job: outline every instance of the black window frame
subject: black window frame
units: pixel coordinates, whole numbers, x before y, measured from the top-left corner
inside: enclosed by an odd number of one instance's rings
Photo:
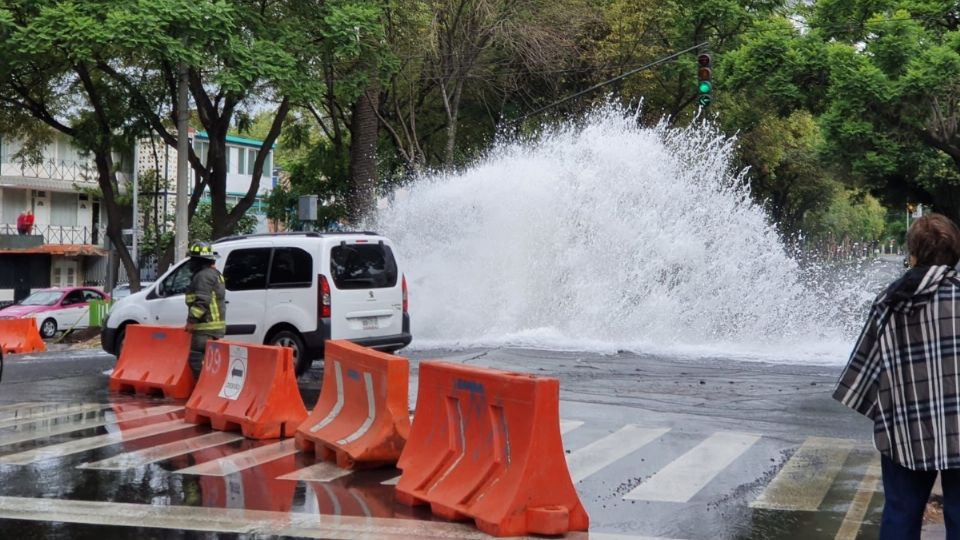
[[[272,262],[273,252],[274,247],[269,247],[259,246],[261,247],[239,248],[230,251],[224,263],[223,270],[224,284],[227,291],[236,292],[253,291],[266,290],[269,278],[269,273]],[[261,287],[256,286],[240,288],[231,288],[231,274],[228,272],[232,258],[243,252],[252,252],[255,251],[267,251],[263,273],[263,279]],[[249,271],[250,265],[245,263],[242,267]]]
[[[338,290],[388,289],[396,287],[399,282],[400,276],[399,268],[391,247],[381,242],[377,243],[349,243],[343,242],[330,248],[330,273],[332,284]],[[335,257],[334,250],[345,248],[380,248],[384,254],[389,256],[389,262],[386,256],[384,258],[384,267],[392,266],[392,275],[390,274],[391,268],[385,268],[384,272],[388,277],[383,284],[378,284],[366,282],[357,283],[353,286],[344,281],[336,267],[339,266],[335,261]]]
[[[300,247],[294,246],[279,246],[272,249],[267,277],[267,289],[280,289],[309,288],[313,286],[314,280],[314,257],[310,252]],[[299,252],[310,260],[310,266],[308,271],[305,276],[306,280],[293,281],[277,283],[274,283],[274,266],[277,259],[278,252],[282,250],[288,250],[293,253]]]

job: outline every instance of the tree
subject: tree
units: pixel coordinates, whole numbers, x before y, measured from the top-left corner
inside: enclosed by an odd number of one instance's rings
[[[25,134],[36,121],[69,137],[80,150],[91,155],[95,164],[102,205],[107,215],[106,235],[116,248],[133,288],[139,288],[139,271],[122,239],[124,209],[120,201],[121,190],[115,152],[125,146],[124,136],[135,127],[121,90],[98,72],[95,47],[87,41],[89,34],[98,31],[101,21],[82,6],[72,2],[10,2],[0,9],[0,64],[0,116],[14,119],[13,130]]]
[[[816,113],[826,141],[825,154],[852,184],[866,187],[899,208],[907,200],[931,203],[954,218],[960,217],[960,131],[960,14],[955,3],[902,0],[822,0],[809,9],[802,8],[792,21],[782,19],[763,23],[724,64],[725,80],[743,92],[746,98],[778,109],[781,115],[801,107]]]
[[[708,47],[698,52],[708,52],[714,56],[714,63],[718,63],[727,51],[735,49],[755,22],[768,16],[785,4],[783,0],[719,0],[708,2],[697,0],[669,0],[662,2],[627,0],[611,0],[603,10],[607,31],[597,39],[594,47],[597,69],[612,74],[618,74],[636,66],[704,42]],[[693,116],[698,95],[696,53],[691,53],[672,62],[638,74],[620,83],[620,95],[628,104],[643,101],[644,111],[656,121],[664,115],[675,121]],[[728,91],[721,77],[715,76],[717,94]]]
[[[256,199],[266,157],[277,138],[292,101],[311,95],[317,88],[312,82],[313,33],[320,22],[311,3],[224,1],[199,3],[182,0],[138,0],[133,2],[105,1],[93,7],[105,23],[100,32],[87,38],[100,45],[96,68],[125,91],[125,98],[135,109],[137,116],[166,143],[175,147],[180,135],[170,129],[178,114],[176,103],[179,68],[184,67],[199,122],[207,134],[209,145],[205,161],[191,148],[189,159],[195,178],[189,204],[191,216],[205,189],[210,193],[213,236],[218,237],[231,233]],[[255,158],[251,183],[247,191],[234,207],[228,208],[226,200],[227,156],[226,136],[235,122],[243,123],[253,106],[273,103],[273,121]]]
[[[482,149],[494,136],[502,122],[534,108],[538,102],[553,96],[581,53],[579,39],[587,25],[596,17],[583,0],[548,1],[544,0],[424,0],[410,3],[394,2],[385,14],[387,37],[400,62],[382,91],[380,117],[404,173],[412,175],[426,166],[452,167],[463,163],[469,155],[467,148]],[[470,141],[461,145],[465,134]],[[548,96],[537,95],[541,88]]]
[[[825,143],[819,127],[811,114],[799,109],[785,118],[769,113],[757,120],[741,122],[749,126],[739,137],[738,156],[748,168],[752,192],[756,200],[761,201],[782,233],[790,235],[800,232],[809,222],[807,215],[828,206],[844,185],[834,177],[828,165],[824,163],[821,154]],[[734,126],[738,117],[755,115],[757,109],[747,104],[724,106],[728,113],[735,107],[740,114],[728,114],[725,120]]]

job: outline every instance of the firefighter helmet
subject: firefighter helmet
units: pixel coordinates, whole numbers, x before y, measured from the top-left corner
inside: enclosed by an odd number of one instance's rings
[[[197,258],[210,260],[214,260],[218,258],[218,255],[213,250],[209,243],[205,242],[194,242],[189,249],[188,255],[192,258]]]

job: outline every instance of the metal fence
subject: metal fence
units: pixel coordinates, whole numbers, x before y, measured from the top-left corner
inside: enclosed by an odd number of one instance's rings
[[[43,236],[43,244],[69,244],[74,245],[81,244],[101,246],[106,246],[105,227],[98,227],[55,225],[34,225],[30,234]],[[15,235],[19,234],[15,224],[0,224],[0,234]]]

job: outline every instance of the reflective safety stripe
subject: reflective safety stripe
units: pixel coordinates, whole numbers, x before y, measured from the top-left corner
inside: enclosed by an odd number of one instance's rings
[[[193,325],[192,328],[197,331],[210,330],[220,330],[225,329],[225,323],[222,321],[215,321],[217,322],[198,323]]]
[[[218,304],[217,295],[215,291],[211,292],[210,312],[210,316],[212,322],[221,321],[220,313]]]
[[[205,312],[202,308],[194,306],[193,305],[190,309],[190,313],[193,318],[199,319],[203,316]]]

